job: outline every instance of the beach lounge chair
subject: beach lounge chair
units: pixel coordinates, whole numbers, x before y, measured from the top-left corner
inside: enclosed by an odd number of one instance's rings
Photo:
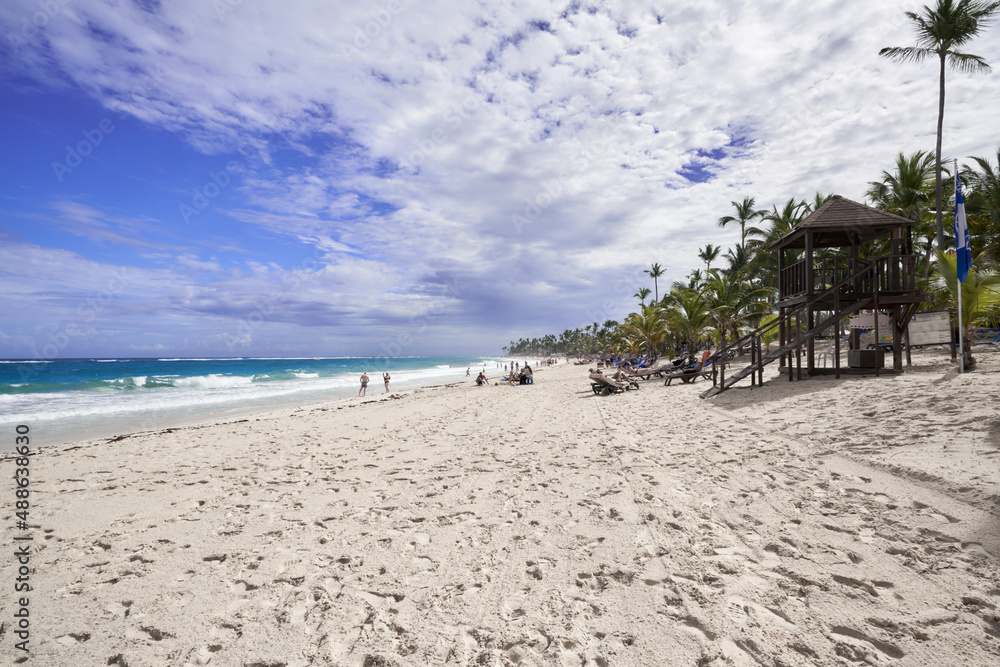
[[[668,362],[657,366],[648,368],[632,368],[625,371],[628,375],[641,378],[647,380],[654,376],[659,377],[663,377],[665,372],[666,372],[671,368],[671,364]]]
[[[638,383],[633,380],[623,381],[616,381],[603,375],[601,372],[590,373],[591,385],[594,394],[605,395],[627,391],[632,388],[639,389]]]
[[[669,386],[674,379],[679,379],[686,384],[692,382],[698,377],[703,377],[706,379],[711,379],[713,372],[711,369],[705,369],[706,362],[711,354],[710,350],[705,350],[700,361],[693,366],[669,373],[665,377],[665,381],[664,386]]]

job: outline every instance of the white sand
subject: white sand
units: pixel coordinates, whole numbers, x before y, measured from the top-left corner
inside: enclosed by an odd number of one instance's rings
[[[980,371],[959,378],[939,353],[926,353],[911,372],[899,377],[771,381],[761,389],[738,388],[705,402],[697,397],[707,386],[643,382],[641,390],[603,398],[591,394],[585,367],[565,366],[539,371],[534,386],[415,390],[387,400],[381,394],[240,421],[166,431],[37,455],[32,462],[33,511],[32,665],[213,665],[230,666],[387,665],[1000,665],[1000,473],[1000,355],[982,352]],[[16,659],[10,627],[14,595],[6,593],[0,656]],[[0,575],[6,591],[17,567],[7,557]],[[4,545],[14,544],[12,522],[4,522]]]

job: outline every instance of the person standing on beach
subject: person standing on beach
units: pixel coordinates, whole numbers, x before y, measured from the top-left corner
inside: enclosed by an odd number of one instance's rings
[[[387,371],[383,375],[384,382],[385,386],[385,393],[388,393],[389,389],[390,375]]]
[[[366,388],[369,381],[369,376],[364,371],[360,379],[361,384],[361,388],[358,395],[362,396],[366,395]]]

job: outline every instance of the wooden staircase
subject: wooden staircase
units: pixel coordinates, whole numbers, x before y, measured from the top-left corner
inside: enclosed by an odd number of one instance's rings
[[[754,373],[759,372],[767,365],[800,347],[821,332],[841,319],[850,315],[857,311],[872,307],[874,299],[868,298],[853,302],[849,305],[804,333],[796,339],[765,355],[761,354],[761,347],[759,343],[751,347],[753,359],[749,365],[726,379],[723,368],[722,375],[711,388],[701,394],[700,398],[709,398],[722,392]],[[778,319],[770,325],[762,327],[750,334],[759,341],[761,334],[765,333],[778,324]]]
[[[726,390],[749,376],[753,384],[763,384],[763,367],[793,352],[799,353],[804,346],[824,330],[859,310],[869,309],[880,310],[879,279],[881,273],[879,263],[871,263],[828,288],[810,295],[798,307],[787,309],[783,316],[745,335],[735,342],[717,350],[709,358],[713,367],[713,386],[701,394],[701,398],[709,398]],[[796,331],[794,338],[772,352],[763,354],[763,337],[782,325],[786,331]],[[793,325],[801,316],[819,309],[834,313],[804,332]],[[749,346],[751,361],[749,365],[727,378],[725,371],[725,361],[743,352]],[[844,290],[862,283],[874,285],[872,293],[840,297]],[[906,307],[903,322],[907,322],[916,308]]]

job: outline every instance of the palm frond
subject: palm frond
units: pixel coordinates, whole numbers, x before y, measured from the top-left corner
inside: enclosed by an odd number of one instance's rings
[[[898,62],[909,62],[918,63],[933,55],[937,54],[931,49],[919,47],[886,47],[879,50],[879,55]]]

